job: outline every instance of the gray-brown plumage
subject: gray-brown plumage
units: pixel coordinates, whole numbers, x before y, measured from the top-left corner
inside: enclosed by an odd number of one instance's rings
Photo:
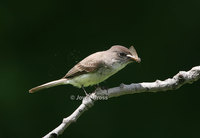
[[[104,62],[101,60],[102,52],[98,52],[96,53],[95,53],[87,57],[77,64],[70,70],[69,71],[64,77],[65,78],[70,78],[80,75],[91,72],[95,71],[99,68],[103,66]]]
[[[138,56],[136,51],[132,45],[129,49],[127,48],[122,46],[116,45],[105,51],[97,52],[87,57],[74,66],[62,79],[50,82],[34,88],[28,91],[30,92],[30,93],[47,88],[59,85],[70,84],[78,88],[90,86],[97,84],[103,81],[111,76],[123,68],[128,64],[134,61],[139,62],[140,62],[140,58]]]

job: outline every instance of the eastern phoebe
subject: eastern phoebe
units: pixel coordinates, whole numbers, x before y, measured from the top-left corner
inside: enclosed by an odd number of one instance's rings
[[[116,73],[130,63],[134,62],[134,61],[139,63],[141,61],[137,54],[137,53],[133,46],[132,45],[129,49],[123,46],[118,45],[114,45],[116,46],[113,46],[109,49],[105,51],[97,52],[88,56],[77,64],[62,78],[36,87],[29,90],[30,93],[33,93],[37,91],[55,86],[60,85],[70,84],[74,86],[79,88],[83,88],[84,92],[84,87],[86,87],[98,84],[102,82],[111,76]]]

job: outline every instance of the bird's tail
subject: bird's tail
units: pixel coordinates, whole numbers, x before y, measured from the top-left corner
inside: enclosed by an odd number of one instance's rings
[[[29,93],[33,93],[37,91],[52,87],[59,85],[63,85],[68,83],[68,80],[64,78],[62,79],[61,79],[49,82],[50,83],[46,83],[42,85],[35,87],[29,90]]]

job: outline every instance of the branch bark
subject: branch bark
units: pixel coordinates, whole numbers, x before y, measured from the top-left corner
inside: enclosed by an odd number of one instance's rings
[[[157,92],[161,91],[174,90],[179,88],[183,85],[187,83],[192,83],[200,78],[200,66],[195,66],[197,67],[194,67],[190,70],[186,72],[185,71],[181,71],[172,78],[167,79],[163,81],[157,80],[153,82],[133,83],[129,85],[122,84],[118,87],[111,88],[107,90],[97,89],[94,92],[87,96],[83,98],[82,103],[71,115],[66,118],[64,118],[61,124],[56,128],[47,134],[44,138],[54,138],[63,133],[66,128],[72,123],[76,121],[84,112],[94,105],[94,102],[98,100],[104,100],[109,98],[116,97],[128,94],[140,93],[145,92]]]

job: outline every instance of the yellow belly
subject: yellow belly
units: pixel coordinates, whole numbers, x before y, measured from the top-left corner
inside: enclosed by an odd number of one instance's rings
[[[70,81],[70,85],[71,84],[74,86],[79,87],[79,88],[83,86],[84,87],[86,87],[94,85],[99,83],[105,80],[102,76],[98,75],[95,73],[87,73],[89,74],[84,74],[74,78]]]
[[[90,73],[85,74],[75,77],[71,79],[70,79],[68,83],[76,87],[77,87],[81,88],[82,86],[85,87],[91,86],[97,84],[98,84],[102,82],[120,70],[126,66],[128,64],[124,65],[117,64],[115,65],[111,68],[103,68],[98,70],[98,71]]]

